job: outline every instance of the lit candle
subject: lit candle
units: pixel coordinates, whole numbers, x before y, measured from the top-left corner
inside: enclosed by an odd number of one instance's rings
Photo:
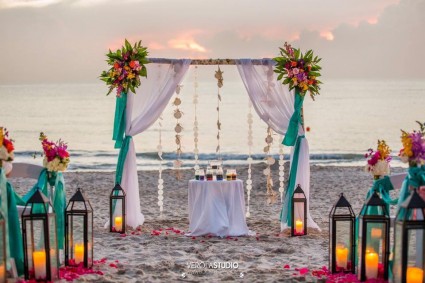
[[[408,267],[407,269],[406,282],[409,283],[423,283],[423,277],[424,273],[422,269],[417,267]]]
[[[371,234],[372,238],[379,239],[382,237],[382,229],[378,228],[372,228],[371,230]]]
[[[0,282],[6,282],[5,279],[5,265],[4,263],[0,265]]]
[[[35,275],[35,279],[45,279],[46,277],[46,254],[44,250],[39,250],[41,251],[34,251],[33,253],[34,271]]]
[[[295,225],[295,230],[296,234],[303,234],[303,222],[300,220],[296,220]]]
[[[347,269],[348,253],[348,247],[347,249],[344,245],[340,244],[341,245],[337,245],[336,250],[336,263],[337,267],[345,269]]]
[[[115,216],[115,224],[114,226],[116,231],[122,231],[122,218],[121,216],[117,216],[116,218]]]
[[[378,265],[379,257],[377,253],[373,251],[372,252],[366,253],[365,259],[366,271],[366,278],[368,279],[372,279],[377,278],[378,274]]]
[[[74,259],[76,264],[80,264],[79,263],[84,261],[84,244],[82,243],[76,243],[74,247]]]

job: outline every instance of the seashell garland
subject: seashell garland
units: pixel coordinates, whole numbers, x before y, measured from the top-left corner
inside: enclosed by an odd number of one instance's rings
[[[163,194],[164,182],[162,178],[162,164],[163,160],[162,155],[163,154],[162,147],[162,116],[160,116],[159,119],[159,142],[157,148],[158,152],[158,156],[160,160],[159,165],[159,169],[158,184],[157,188],[158,188],[158,204],[160,212],[160,218],[162,218],[163,208],[163,201],[164,199]]]
[[[250,198],[252,186],[252,171],[251,167],[252,161],[253,160],[251,156],[252,152],[253,139],[252,134],[253,134],[252,127],[253,120],[252,117],[252,106],[251,101],[249,101],[248,108],[249,108],[249,112],[247,116],[248,130],[247,141],[249,150],[248,155],[247,161],[248,163],[248,168],[246,184],[247,196],[247,202],[246,217],[250,217]]]
[[[195,109],[194,125],[193,129],[194,137],[194,156],[195,164],[194,169],[197,170],[200,168],[199,163],[198,137],[198,125],[197,114],[198,94],[198,80],[197,82],[198,75],[197,71],[199,66],[195,66],[194,75],[194,87],[193,102]]]
[[[220,136],[221,129],[220,114],[220,104],[221,100],[220,89],[222,88],[223,84],[223,75],[224,71],[223,73],[218,65],[218,69],[219,70],[215,71],[215,76],[214,76],[217,80],[218,91],[217,96],[217,109],[216,107],[217,113],[217,143],[216,152],[218,155],[218,160],[221,160],[221,155]]]
[[[271,156],[270,151],[273,140],[272,136],[273,132],[269,125],[267,129],[267,135],[265,139],[267,145],[264,149],[264,153],[266,154],[265,161],[267,165],[267,167],[263,172],[267,179],[267,194],[266,192],[267,199],[267,203],[270,204],[274,204],[277,200],[277,194],[273,189],[273,183],[271,171],[271,165],[275,164],[275,159]]]
[[[182,168],[183,163],[180,159],[180,155],[182,154],[181,137],[181,133],[183,130],[183,128],[179,121],[182,117],[183,116],[183,112],[179,109],[180,104],[181,106],[182,101],[178,96],[180,93],[183,86],[181,85],[177,85],[176,90],[176,96],[173,102],[173,106],[177,107],[176,108],[173,115],[176,120],[176,125],[174,129],[176,133],[175,138],[175,142],[177,146],[176,152],[177,156],[177,159],[173,161],[173,166],[175,170],[175,173],[176,179],[181,180],[182,176],[180,170],[181,166]]]

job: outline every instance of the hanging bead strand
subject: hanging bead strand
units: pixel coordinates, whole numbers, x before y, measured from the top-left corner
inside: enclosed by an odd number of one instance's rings
[[[266,194],[267,198],[267,202],[268,204],[272,204],[276,202],[277,198],[277,194],[276,193],[273,189],[273,183],[271,171],[271,165],[275,164],[275,160],[273,157],[270,152],[273,140],[272,136],[273,132],[271,128],[269,126],[267,129],[267,136],[265,140],[267,144],[267,145],[264,149],[264,151],[266,155],[265,159],[267,166],[267,167],[264,171],[264,175],[266,176],[267,182],[267,192]]]
[[[162,178],[162,164],[163,160],[162,156],[163,152],[162,147],[162,116],[160,116],[159,119],[159,142],[157,148],[158,152],[158,156],[160,160],[159,163],[159,168],[158,187],[158,204],[160,212],[160,218],[164,217],[163,216],[163,184],[164,182]]]
[[[176,90],[176,96],[174,101],[173,104],[176,108],[174,111],[174,117],[176,120],[176,125],[174,129],[176,133],[175,137],[175,141],[177,146],[176,153],[176,159],[173,164],[175,169],[176,179],[180,180],[182,176],[181,175],[180,169],[183,163],[180,159],[181,153],[182,153],[181,146],[181,133],[183,129],[179,121],[183,114],[183,113],[179,108],[182,102],[179,96],[181,89],[184,86],[180,85],[177,85]]]
[[[284,184],[285,177],[284,166],[284,147],[282,143],[280,143],[279,146],[279,190],[281,199],[281,203],[283,203]],[[280,139],[281,140],[283,139],[283,135]]]
[[[247,204],[246,217],[250,217],[250,200],[252,185],[252,165],[252,151],[253,139],[252,135],[253,133],[252,129],[253,117],[251,109],[252,111],[252,106],[251,101],[249,101],[248,108],[249,108],[249,112],[247,116],[248,130],[247,140],[248,144],[248,156],[247,160],[248,164],[248,169],[246,185],[247,193]]]
[[[194,117],[194,125],[193,129],[194,135],[194,158],[195,162],[194,169],[197,170],[200,168],[199,163],[199,157],[198,140],[198,136],[199,136],[198,132],[199,128],[198,127],[197,110],[198,98],[199,98],[198,91],[198,75],[197,71],[199,66],[195,66],[194,75],[194,89],[193,102],[195,110]]]
[[[222,88],[223,84],[223,75],[224,71],[223,73],[218,65],[218,69],[215,73],[215,77],[217,80],[218,91],[217,94],[217,120],[217,144],[216,153],[218,156],[218,160],[221,160],[221,156],[220,137],[221,128],[220,115],[220,106],[221,98],[220,89]]]

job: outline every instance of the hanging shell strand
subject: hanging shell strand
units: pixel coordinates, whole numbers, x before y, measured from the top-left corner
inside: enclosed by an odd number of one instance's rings
[[[158,152],[158,156],[160,160],[159,165],[158,187],[158,204],[160,212],[160,218],[164,217],[163,216],[163,202],[164,198],[163,195],[163,191],[164,185],[163,187],[164,182],[162,178],[162,164],[163,160],[162,156],[163,152],[162,147],[162,116],[160,116],[159,119],[159,142],[157,148]]]
[[[253,141],[252,133],[253,135],[252,126],[253,120],[252,109],[252,105],[250,100],[249,102],[249,112],[247,116],[248,130],[247,141],[249,150],[248,155],[247,161],[248,163],[248,168],[246,185],[247,195],[247,202],[246,217],[250,217],[250,198],[252,186],[252,179],[251,181],[252,173],[252,166],[251,168],[252,160],[252,156],[251,158]]]
[[[279,146],[279,191],[281,199],[281,203],[283,203],[284,184],[285,177],[284,166],[284,148],[283,144],[280,143]],[[283,140],[283,137],[281,137],[280,140]]]
[[[174,129],[176,134],[175,137],[175,142],[177,146],[176,152],[177,156],[173,163],[175,174],[177,180],[181,180],[182,176],[180,170],[183,164],[181,160],[180,161],[180,156],[182,152],[181,147],[181,133],[183,130],[183,128],[179,121],[182,117],[183,113],[179,108],[182,102],[179,96],[181,89],[184,86],[180,85],[177,85],[176,90],[176,96],[173,102],[173,106],[177,107],[174,111],[174,117],[176,120],[176,125]]]
[[[267,180],[267,190],[266,194],[267,198],[267,203],[270,204],[274,204],[277,200],[277,194],[273,189],[273,183],[271,171],[271,165],[275,164],[275,159],[271,156],[270,152],[273,139],[272,135],[273,133],[272,129],[269,126],[267,129],[267,135],[265,139],[265,141],[267,145],[264,149],[264,153],[266,154],[265,161],[267,165],[267,167],[264,171],[264,175],[266,176]]]
[[[198,135],[199,137],[198,130],[198,123],[197,114],[198,94],[198,74],[197,72],[198,66],[195,66],[194,75],[194,89],[193,102],[195,110],[194,117],[194,125],[193,129],[194,139],[194,158],[195,162],[194,169],[197,170],[200,168],[199,163],[199,158],[198,139]]]
[[[221,156],[220,137],[221,130],[220,113],[220,106],[221,98],[220,89],[222,88],[223,84],[223,75],[224,71],[223,73],[218,65],[218,69],[219,70],[215,71],[215,77],[217,80],[217,85],[218,89],[217,96],[217,109],[216,107],[217,113],[217,145],[216,152],[218,155],[218,159],[221,160]]]

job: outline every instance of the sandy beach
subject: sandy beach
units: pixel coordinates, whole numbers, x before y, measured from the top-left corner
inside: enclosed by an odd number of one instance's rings
[[[77,282],[171,282],[175,281],[200,282],[232,281],[261,282],[312,282],[318,280],[311,272],[328,265],[328,215],[331,207],[342,191],[351,203],[356,214],[360,211],[365,195],[372,182],[372,177],[363,171],[362,167],[311,166],[310,210],[312,217],[321,228],[321,232],[313,229],[307,236],[290,238],[284,233],[280,233],[279,215],[281,207],[280,202],[270,205],[266,203],[265,177],[261,174],[266,164],[255,164],[253,168],[253,187],[251,201],[251,217],[247,219],[249,229],[255,232],[257,236],[223,238],[213,237],[184,237],[189,225],[187,209],[187,181],[193,177],[193,170],[184,170],[182,180],[176,180],[172,170],[163,170],[164,188],[164,213],[161,219],[157,202],[157,171],[139,171],[139,178],[142,213],[146,216],[144,225],[135,230],[128,231],[126,236],[108,232],[103,228],[109,214],[108,202],[110,192],[113,186],[115,172],[66,172],[65,177],[68,199],[78,186],[83,188],[94,209],[94,256],[97,261],[93,269],[101,271],[102,275],[96,274],[82,275]],[[17,192],[22,195],[30,184],[27,180],[15,179],[13,183]],[[233,268],[208,268],[208,264],[218,263],[230,262]],[[246,180],[247,166],[237,167],[238,178]],[[393,168],[391,173],[404,172],[404,168]],[[278,184],[278,173],[274,171],[275,184]],[[278,186],[273,188],[278,192]]]

